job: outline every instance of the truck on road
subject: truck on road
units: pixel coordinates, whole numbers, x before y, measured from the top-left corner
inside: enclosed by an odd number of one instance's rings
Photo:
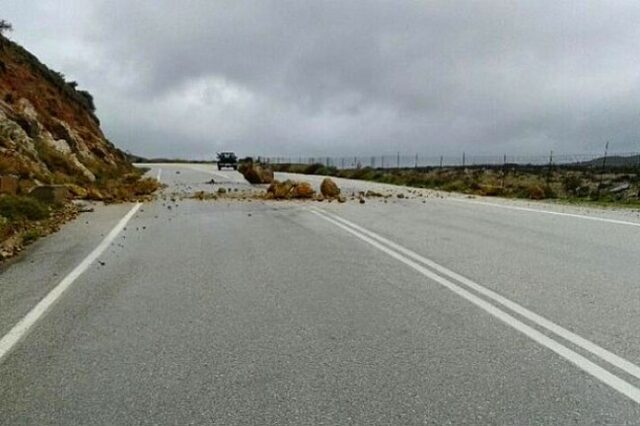
[[[238,160],[236,154],[232,152],[221,152],[217,154],[217,162],[218,170],[220,170],[224,167],[230,167],[237,171],[238,165]]]

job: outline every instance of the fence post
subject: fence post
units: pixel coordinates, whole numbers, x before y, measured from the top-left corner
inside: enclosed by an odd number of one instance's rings
[[[397,152],[397,168],[400,168],[400,154],[401,153]]]
[[[381,168],[384,169],[384,155],[382,155],[381,158]]]
[[[443,156],[440,156],[440,169],[444,168],[443,167]]]
[[[506,158],[507,160],[506,152],[503,157],[503,164],[502,183],[502,187],[504,190],[505,184],[505,179],[507,171],[507,167],[506,166],[507,163]]]
[[[465,156],[466,157],[465,151],[464,153],[463,151],[462,158],[462,167],[465,167],[466,160]]]
[[[415,168],[418,168],[418,155],[416,152],[415,159]]]
[[[603,159],[602,169],[602,173],[604,173],[605,172],[607,156],[608,152],[609,142],[608,140],[605,145],[605,149]]]

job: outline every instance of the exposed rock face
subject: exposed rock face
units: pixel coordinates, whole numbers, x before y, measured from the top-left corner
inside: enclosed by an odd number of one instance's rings
[[[249,183],[254,184],[259,184],[272,183],[274,180],[274,175],[272,170],[264,166],[252,162],[250,163],[245,163],[241,164],[238,170],[245,178]]]
[[[115,174],[132,168],[122,152],[116,149],[104,136],[94,113],[91,95],[76,89],[74,83],[67,83],[61,75],[49,69],[23,48],[0,35],[0,175],[15,175],[22,181],[56,184],[72,182],[81,186],[90,184],[96,180],[96,175],[103,173]]]
[[[326,198],[337,198],[340,194],[340,189],[337,185],[333,180],[329,178],[325,178],[322,182],[320,188],[322,195]]]

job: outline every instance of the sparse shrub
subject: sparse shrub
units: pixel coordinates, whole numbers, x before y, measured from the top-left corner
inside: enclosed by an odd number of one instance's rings
[[[576,195],[578,189],[582,184],[582,179],[577,175],[573,174],[569,174],[564,177],[562,183],[564,191],[569,194]]]
[[[22,237],[24,244],[29,244],[41,237],[43,233],[41,232],[43,231],[38,228],[34,228],[27,230],[22,236]]]
[[[550,199],[558,197],[555,191],[551,185],[544,185],[543,188],[544,193],[544,197]]]
[[[526,188],[527,194],[529,199],[538,200],[544,199],[545,197],[545,191],[543,187],[539,185],[535,184],[531,185],[530,185]]]
[[[305,168],[303,173],[308,174],[318,174],[318,170],[319,170],[325,167],[323,164],[319,163],[315,163],[310,165]]]
[[[13,31],[13,29],[12,24],[11,24],[7,21],[3,19],[1,20],[0,21],[0,35],[3,35],[4,33]]]
[[[10,174],[19,176],[21,178],[27,178],[35,171],[29,165],[20,158],[4,156],[0,156],[0,175],[8,175]]]
[[[373,169],[369,167],[363,167],[365,168],[358,169],[354,171],[352,178],[355,179],[367,180],[371,180],[371,179],[375,173]]]
[[[455,180],[445,183],[442,187],[442,189],[446,191],[457,192],[465,192],[468,188],[468,186],[463,180],[459,179],[455,179]]]
[[[25,219],[30,220],[41,220],[49,217],[50,211],[46,205],[33,198],[26,196],[14,196],[9,195],[0,197],[0,215],[10,220],[21,220]]]

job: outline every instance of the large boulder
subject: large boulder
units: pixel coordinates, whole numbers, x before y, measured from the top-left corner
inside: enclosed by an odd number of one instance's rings
[[[282,182],[275,180],[269,185],[267,192],[272,198],[277,199],[285,199],[290,198],[290,194],[294,186],[294,181],[288,180]]]
[[[308,182],[296,182],[289,180],[282,182],[274,180],[267,189],[267,193],[270,198],[277,199],[289,199],[293,198],[308,199],[313,198],[315,192]]]
[[[309,199],[313,197],[315,193],[311,185],[307,182],[297,182],[292,189],[291,194],[293,198],[298,198]]]
[[[322,182],[320,188],[322,195],[326,198],[337,198],[340,194],[340,189],[337,185],[333,180],[329,178],[325,178]]]
[[[259,184],[272,183],[274,180],[274,175],[272,170],[268,168],[255,163],[245,163],[240,165],[239,170],[243,175],[248,182],[252,184]]]

